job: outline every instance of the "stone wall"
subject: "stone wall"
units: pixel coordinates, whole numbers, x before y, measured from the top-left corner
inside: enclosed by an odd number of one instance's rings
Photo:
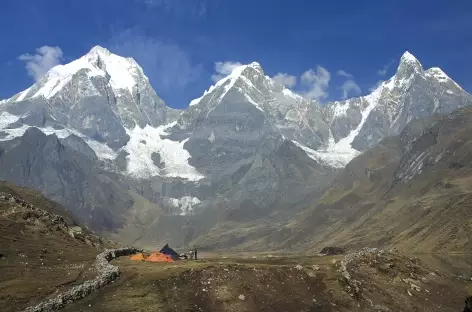
[[[35,306],[26,308],[24,312],[44,312],[55,311],[88,295],[115,280],[120,274],[119,268],[110,264],[109,261],[122,256],[133,254],[142,250],[130,247],[115,249],[108,249],[97,255],[94,265],[98,275],[94,279],[86,281],[79,285],[77,285],[55,297],[42,302]],[[47,212],[47,211],[37,208],[24,200],[11,194],[0,192],[0,200],[8,201],[26,208],[27,216],[41,220],[50,222],[63,230],[67,230],[68,226],[63,217],[59,215]]]
[[[109,261],[122,256],[133,254],[140,251],[138,249],[130,247],[125,248],[106,250],[98,255],[97,256],[94,265],[98,273],[98,276],[79,285],[73,287],[67,291],[64,292],[35,306],[26,308],[23,312],[46,312],[55,311],[88,295],[115,280],[120,274],[119,267],[110,264]]]

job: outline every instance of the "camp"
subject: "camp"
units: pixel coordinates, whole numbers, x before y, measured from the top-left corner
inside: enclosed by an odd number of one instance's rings
[[[166,254],[174,260],[178,260],[180,256],[178,253],[171,248],[170,248],[168,244],[166,244],[160,251],[160,253]]]
[[[138,253],[130,257],[130,260],[137,261],[144,261],[146,258],[144,254],[142,253]]]
[[[154,252],[148,258],[147,257],[145,261],[150,262],[174,262],[174,260],[169,256],[165,254],[158,252]]]

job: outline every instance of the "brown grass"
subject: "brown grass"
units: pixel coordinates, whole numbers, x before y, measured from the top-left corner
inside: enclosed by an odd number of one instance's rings
[[[0,260],[0,311],[15,311],[38,302],[39,300],[87,279],[95,274],[90,268],[93,261],[99,249],[92,247],[62,231],[56,230],[48,224],[39,220],[24,220],[22,212],[23,207],[3,200],[0,203],[0,251],[1,255]],[[36,206],[45,207],[51,212],[67,215],[64,211],[60,211],[60,206],[46,200],[36,192],[9,186],[11,193],[23,196],[34,202]]]

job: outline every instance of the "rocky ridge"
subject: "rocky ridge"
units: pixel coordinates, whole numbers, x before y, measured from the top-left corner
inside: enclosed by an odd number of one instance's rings
[[[346,255],[339,265],[338,271],[341,275],[340,284],[345,292],[349,294],[361,311],[421,311],[425,310],[446,311],[445,302],[452,301],[458,308],[462,303],[466,293],[464,283],[449,273],[441,272],[430,267],[419,258],[400,254],[394,249],[389,250],[373,248],[364,248]],[[449,283],[448,289],[444,288],[445,283]]]
[[[35,206],[20,198],[11,194],[0,192],[0,201],[7,201],[16,205],[9,209],[2,212],[4,217],[11,217],[14,215],[24,220],[28,223],[33,224],[42,223],[48,231],[60,231],[65,233],[78,240],[82,241],[91,246],[98,247],[103,246],[104,241],[102,238],[87,230],[82,230],[82,228],[74,224],[68,223],[63,216],[48,212]]]

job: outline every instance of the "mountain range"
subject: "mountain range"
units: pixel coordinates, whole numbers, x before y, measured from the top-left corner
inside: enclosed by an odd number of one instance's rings
[[[178,245],[195,244],[209,248],[286,248],[291,245],[305,246],[303,241],[312,239],[327,223],[323,216],[334,218],[333,207],[318,208],[332,193],[340,196],[333,188],[349,181],[364,188],[369,184],[354,179],[352,170],[361,170],[356,164],[377,151],[388,154],[384,160],[389,164],[395,160],[404,165],[399,169],[393,166],[384,170],[397,170],[395,181],[403,181],[412,175],[408,168],[418,166],[418,155],[405,153],[428,128],[424,128],[410,141],[404,139],[413,125],[440,114],[447,114],[472,104],[472,97],[439,68],[424,69],[415,57],[407,51],[401,58],[395,76],[380,84],[370,95],[330,103],[326,105],[305,98],[280,85],[265,74],[260,64],[253,63],[235,68],[230,75],[220,80],[182,110],[169,108],[152,87],[142,68],[132,59],[116,55],[98,45],[84,56],[68,64],[56,66],[31,87],[0,103],[0,178],[41,191],[46,196],[70,208],[72,213],[92,229],[131,243],[151,245],[164,241]],[[364,165],[368,173],[375,176],[376,170]],[[394,147],[386,143],[398,140]]]
[[[472,209],[472,171],[470,166],[472,154],[471,134],[472,108],[466,107],[455,111],[451,114],[434,116],[410,122],[399,135],[386,138],[374,147],[351,161],[333,181],[321,198],[311,202],[304,211],[279,227],[277,234],[261,239],[269,242],[275,238],[282,236],[287,238],[277,242],[279,246],[289,247],[295,245],[299,248],[319,248],[326,244],[342,245],[354,249],[367,245],[376,247],[393,246],[410,252],[427,253],[468,253],[472,251]]]

